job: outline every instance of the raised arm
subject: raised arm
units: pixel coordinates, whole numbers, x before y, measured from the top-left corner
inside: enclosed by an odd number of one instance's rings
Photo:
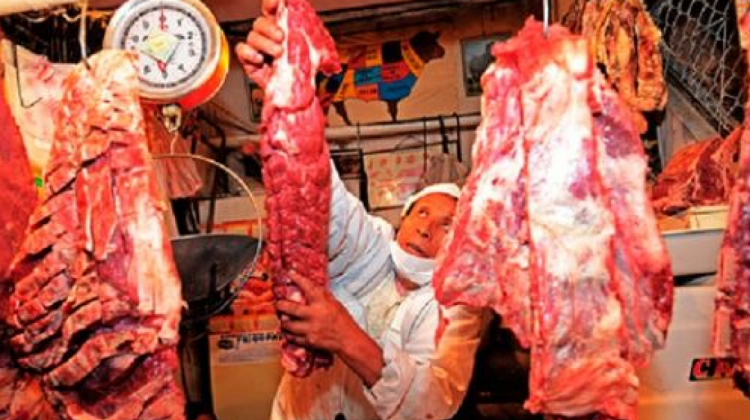
[[[368,295],[384,279],[392,272],[389,243],[393,236],[393,228],[385,220],[369,215],[359,199],[348,192],[332,164],[332,179],[331,218],[329,230],[329,263],[328,272],[332,288],[344,287],[351,295],[357,298]]]

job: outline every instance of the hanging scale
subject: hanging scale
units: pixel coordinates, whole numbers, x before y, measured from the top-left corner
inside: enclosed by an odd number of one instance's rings
[[[229,48],[224,34],[210,10],[199,0],[128,0],[114,13],[105,34],[104,47],[138,52],[137,64],[140,82],[141,97],[146,102],[161,105],[166,126],[172,131],[179,129],[182,112],[198,107],[212,98],[222,86],[227,76],[229,65]]]

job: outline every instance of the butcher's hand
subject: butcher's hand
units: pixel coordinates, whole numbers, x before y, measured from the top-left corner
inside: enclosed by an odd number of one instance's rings
[[[261,16],[254,21],[253,26],[247,37],[245,42],[241,42],[236,45],[235,52],[246,74],[263,88],[267,79],[267,75],[270,71],[270,62],[282,54],[282,48],[283,34],[275,19],[275,15],[279,4],[279,0],[263,0],[261,6]]]
[[[358,326],[347,310],[327,289],[314,285],[309,279],[296,277],[295,281],[304,295],[308,303],[305,305],[287,300],[278,300],[275,307],[282,316],[281,328],[288,340],[298,345],[329,351],[336,354],[356,373],[360,376],[364,384],[371,388],[380,378],[384,363],[382,350],[374,340]]]

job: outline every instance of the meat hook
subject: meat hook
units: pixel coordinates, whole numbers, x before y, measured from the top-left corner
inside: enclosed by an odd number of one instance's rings
[[[79,43],[81,51],[81,57],[83,62],[88,70],[91,70],[91,67],[88,61],[87,56],[87,17],[89,0],[83,0],[81,5],[80,19]]]
[[[178,140],[179,136],[179,131],[182,125],[182,110],[177,104],[170,104],[162,107],[163,123],[168,132],[173,134],[169,149],[170,153],[174,153],[175,144]]]
[[[550,10],[550,1],[552,0],[542,0],[543,4],[543,33],[546,38],[548,35],[549,30]]]
[[[33,107],[43,99],[41,96],[29,104],[25,104],[24,101],[22,91],[22,83],[20,75],[21,69],[18,59],[18,45],[14,42],[12,44],[13,64],[15,68],[16,84],[16,89],[19,101],[20,106],[25,109],[29,109]]]

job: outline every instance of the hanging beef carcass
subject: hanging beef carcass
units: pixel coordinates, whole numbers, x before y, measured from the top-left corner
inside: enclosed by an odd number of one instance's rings
[[[739,171],[731,196],[727,225],[719,258],[717,278],[717,293],[713,332],[714,351],[717,355],[731,357],[735,362],[733,379],[735,386],[750,399],[750,134],[748,116],[750,112],[750,104],[745,104],[745,120],[740,143],[740,156]],[[742,40],[747,40],[750,33],[750,12],[740,20],[740,30],[744,35]],[[749,58],[747,45],[742,45]]]
[[[177,366],[176,349],[182,300],[180,287],[162,214],[167,207],[160,196],[147,142],[137,88],[136,57],[126,52],[107,50],[99,53],[75,68],[63,85],[64,92],[56,117],[55,141],[45,172],[44,199],[31,215],[29,227],[9,273],[12,286],[6,322],[11,332],[7,342],[12,350],[12,363],[22,374],[12,387],[11,407],[55,407],[55,419],[72,420],[117,419],[184,419],[184,399],[172,374]],[[10,412],[9,420],[34,419],[34,413],[18,409]]]
[[[740,170],[735,187],[732,192],[726,230],[721,249],[718,266],[716,308],[713,331],[714,351],[718,355],[735,359],[734,384],[750,399],[750,255],[748,251],[750,247],[750,153],[750,132],[744,130],[741,140],[742,155],[740,161]]]
[[[532,411],[570,417],[598,414],[617,419],[635,419],[638,394],[635,369],[646,365],[653,351],[663,345],[671,316],[672,279],[669,261],[646,190],[646,161],[630,111],[596,70],[585,40],[553,25],[545,38],[541,24],[530,19],[515,39],[493,46],[496,62],[484,73],[482,118],[473,152],[473,167],[458,204],[456,218],[445,247],[440,251],[433,281],[438,300],[444,305],[462,304],[492,307],[526,347],[531,349],[530,397],[525,406]]]
[[[641,0],[576,0],[563,18],[564,24],[577,34],[581,34],[589,40],[589,47],[596,63],[603,69],[608,80],[632,110],[637,111],[634,115],[638,132],[644,132],[648,127],[641,113],[662,110],[667,102],[667,89],[663,74],[662,58],[659,48],[661,32],[652,19]]]
[[[21,243],[29,217],[37,203],[37,195],[29,162],[23,141],[9,106],[5,100],[5,90],[0,82],[0,204],[0,244],[0,280],[4,278],[12,260]]]
[[[0,271],[0,419],[12,418],[51,419],[54,414],[50,405],[43,400],[39,381],[26,375],[18,369],[11,357],[7,343],[10,331],[4,321],[9,313],[10,295],[13,289],[13,284],[6,276],[13,258],[21,245],[29,218],[37,203],[37,194],[23,141],[9,107],[5,100],[4,84],[0,83],[0,204]]]
[[[281,0],[276,16],[277,21],[284,34],[284,53],[269,66],[253,74],[253,78],[265,89],[261,131],[261,154],[263,162],[263,181],[267,194],[265,203],[268,216],[268,250],[271,260],[271,273],[275,283],[274,290],[278,297],[304,303],[304,297],[293,281],[295,276],[304,276],[322,287],[327,287],[327,246],[330,198],[330,157],[324,134],[325,118],[316,95],[315,78],[318,71],[331,75],[339,70],[339,62],[333,41],[307,0]],[[319,352],[311,352],[284,339],[282,345],[282,363],[288,371],[297,376],[307,376],[316,365],[328,365],[331,361],[330,355]]]

